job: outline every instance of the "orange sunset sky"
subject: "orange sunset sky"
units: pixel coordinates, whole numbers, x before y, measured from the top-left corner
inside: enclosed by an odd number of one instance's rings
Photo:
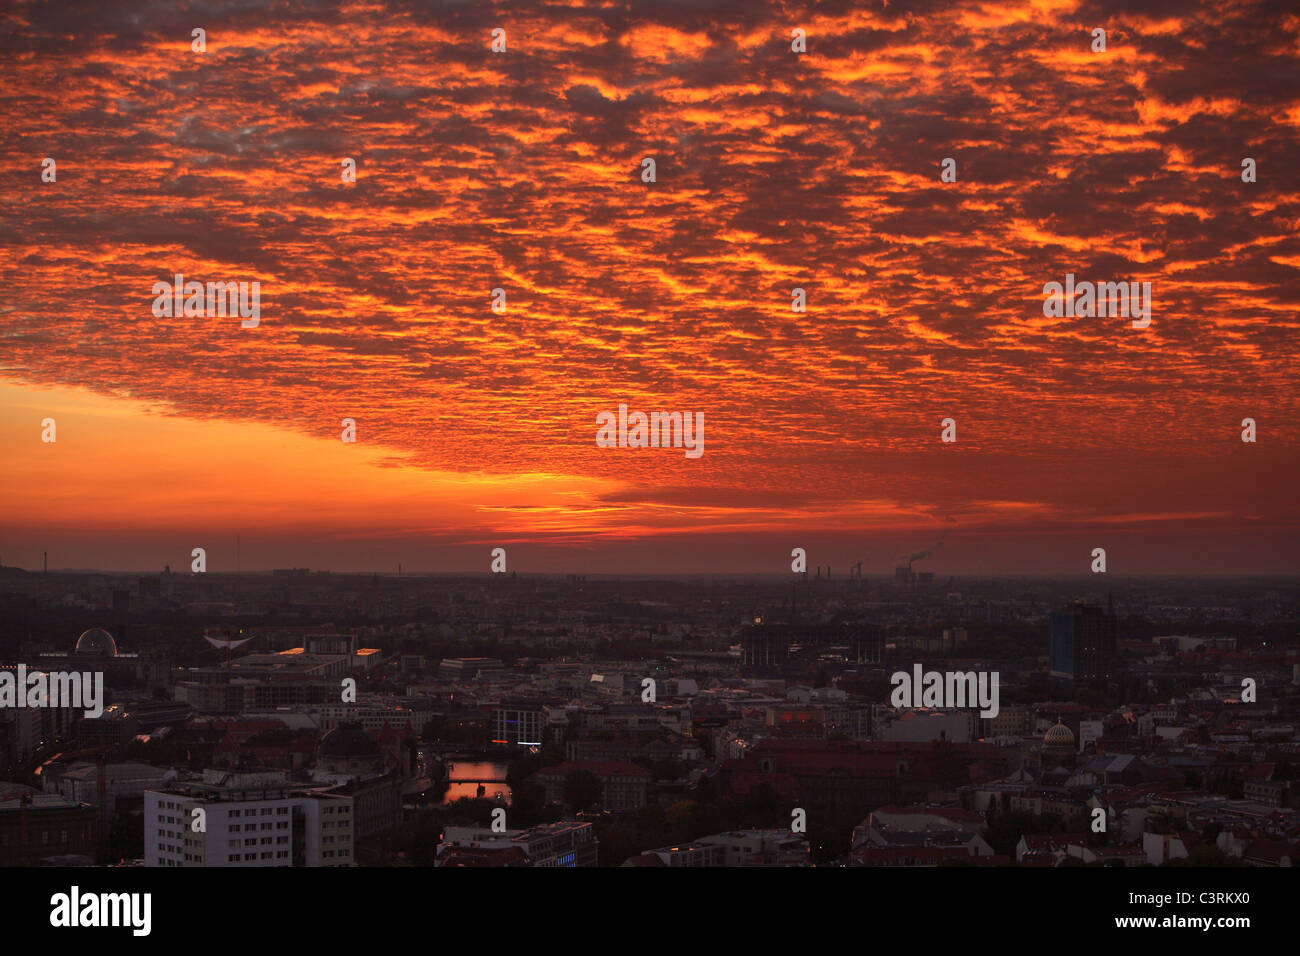
[[[297,566],[338,570],[488,570],[490,548],[506,546],[511,571],[787,573],[793,546],[817,564],[889,574],[897,555],[945,541],[924,567],[941,573],[1088,573],[1091,548],[1106,547],[1111,574],[1300,572],[1296,368],[1300,261],[1300,14],[1291,3],[930,2],[308,3],[12,3],[0,15],[0,499],[0,561],[12,566],[122,570],[188,569],[191,547],[206,547],[209,571]],[[596,416],[626,403],[632,410],[703,412],[706,452],[596,447]],[[261,325],[244,330],[238,317],[154,317],[152,286],[173,278],[260,281]],[[1042,287],[1072,272],[1078,280],[1151,282],[1151,327],[1120,317],[1044,317]],[[342,418],[357,420],[357,443],[340,441]],[[939,441],[943,418],[956,419],[957,443]],[[939,181],[943,158],[956,159],[957,182]],[[792,288],[807,289],[807,312],[791,311]],[[657,182],[642,182],[642,158],[655,157]],[[1258,442],[1242,443],[1244,417],[1257,421]],[[356,184],[341,181],[343,158],[356,159]],[[193,28],[207,30],[206,53],[190,49]],[[1256,160],[1258,182],[1241,181],[1244,157]],[[807,52],[791,52],[793,28],[806,30]],[[42,419],[56,419],[57,441],[42,442]],[[489,49],[495,27],[506,30],[506,53]],[[43,158],[56,159],[57,181],[42,182]],[[1108,30],[1105,53],[1091,50],[1095,27]],[[506,289],[505,313],[489,308],[495,287]]]

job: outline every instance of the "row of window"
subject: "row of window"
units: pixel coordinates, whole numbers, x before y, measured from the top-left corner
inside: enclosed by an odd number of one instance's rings
[[[246,810],[232,809],[228,812],[230,817],[253,816],[288,815],[288,806],[252,808]],[[158,808],[168,810],[184,810],[184,805],[178,802],[169,801],[159,801]],[[180,823],[182,821],[178,818],[161,817],[164,822]]]
[[[50,843],[51,831],[47,830],[41,830],[41,841],[42,845],[47,845]],[[66,845],[69,841],[69,836],[66,828],[59,831],[60,837],[59,842]],[[9,833],[0,835],[0,847],[5,847],[10,846]],[[84,839],[88,835],[84,833],[82,835]]]
[[[273,838],[271,837],[265,837],[261,839],[261,845],[270,845],[273,841],[277,844],[283,845],[288,844],[290,838],[286,837]],[[250,847],[257,846],[258,842],[257,838],[250,838],[242,841],[243,847]],[[228,842],[228,847],[232,849],[238,849],[241,845],[241,841],[237,840],[232,840]]]

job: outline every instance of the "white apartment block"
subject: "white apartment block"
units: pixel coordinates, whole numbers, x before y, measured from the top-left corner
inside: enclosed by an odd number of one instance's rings
[[[165,789],[144,792],[145,864],[151,867],[324,867],[353,865],[353,801],[350,797],[311,791],[291,784],[283,771],[237,772],[207,770],[202,783],[181,783]]]

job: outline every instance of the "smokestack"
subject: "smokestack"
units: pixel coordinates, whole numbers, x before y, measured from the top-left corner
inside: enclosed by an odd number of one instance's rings
[[[48,552],[43,552],[43,573],[48,573]]]
[[[947,532],[946,530],[937,543],[933,546],[923,551],[914,553],[909,556],[900,557],[900,560],[906,560],[910,569],[911,562],[928,556],[940,547],[946,538]]]

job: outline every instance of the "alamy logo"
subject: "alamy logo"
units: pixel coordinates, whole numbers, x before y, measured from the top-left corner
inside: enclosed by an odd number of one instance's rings
[[[148,936],[151,931],[151,893],[81,893],[78,886],[73,885],[68,893],[55,893],[50,900],[52,908],[50,916],[50,926],[62,928],[93,927],[130,927],[136,937]]]
[[[900,670],[891,676],[891,684],[896,686],[890,698],[893,707],[955,708],[981,706],[980,717],[992,719],[999,713],[999,672],[923,672],[922,664],[915,664],[911,675]]]
[[[196,280],[185,281],[182,274],[175,274],[174,284],[163,280],[154,283],[151,291],[156,297],[152,307],[154,317],[222,317],[240,315],[242,328],[256,328],[260,321],[260,281],[234,281],[202,283]]]
[[[1133,317],[1132,328],[1147,328],[1151,323],[1151,281],[1105,282],[1095,284],[1087,281],[1076,284],[1074,274],[1068,272],[1065,283],[1049,282],[1043,286],[1043,316],[1051,318],[1074,317]]]
[[[636,411],[628,413],[626,404],[620,404],[617,415],[610,411],[600,412],[596,417],[596,447],[662,448],[685,448],[685,458],[698,459],[704,452],[704,416],[702,412],[695,412],[693,422],[691,412],[653,412],[649,415]]]
[[[28,671],[26,665],[20,664],[16,672],[0,671],[0,708],[82,708],[86,718],[97,718],[103,714],[103,672],[60,672]]]

